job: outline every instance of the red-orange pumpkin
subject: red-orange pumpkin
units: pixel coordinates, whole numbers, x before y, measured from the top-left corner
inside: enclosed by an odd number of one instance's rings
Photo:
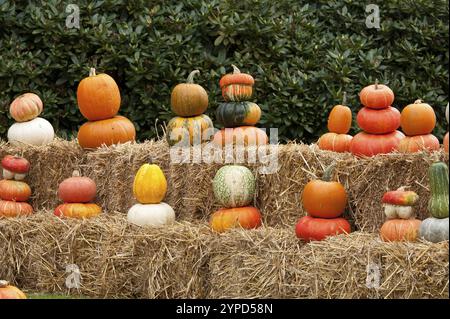
[[[230,128],[225,128],[219,131],[214,135],[213,142],[214,144],[222,147],[226,145],[251,146],[264,145],[268,144],[268,137],[264,130],[251,126],[240,126],[242,127]]]
[[[58,206],[55,210],[54,215],[61,217],[66,217],[82,219],[83,218],[90,218],[99,215],[102,211],[101,207],[95,204],[91,203],[66,203]]]
[[[27,299],[26,295],[21,290],[16,287],[9,284],[10,283],[4,280],[0,280],[0,300],[3,299]]]
[[[324,239],[327,237],[351,232],[351,227],[349,223],[346,219],[342,218],[334,218],[330,219],[316,218],[309,216],[305,216],[300,218],[296,226],[295,232],[297,237],[307,242],[312,241],[319,241]]]
[[[449,153],[449,132],[447,132],[444,137],[443,142],[444,149],[446,153]]]
[[[427,151],[435,151],[440,149],[440,142],[435,136],[431,134],[425,135],[407,136],[400,141],[398,148],[400,152],[408,153],[412,153],[426,150]]]
[[[346,134],[349,132],[352,122],[352,113],[350,108],[346,106],[342,105],[335,105],[331,111],[328,118],[328,128],[329,132],[341,134]],[[345,94],[344,96],[344,102],[345,100]]]
[[[80,111],[84,117],[90,121],[105,120],[114,117],[119,111],[121,100],[119,88],[113,78],[106,74],[96,74],[95,68],[90,69],[89,77],[83,79],[80,82],[77,89],[77,100]]]
[[[22,157],[9,155],[6,155],[2,160],[1,162],[2,168],[14,173],[24,174],[28,173],[28,172],[30,168],[30,164],[28,160]]]
[[[416,219],[391,219],[386,221],[380,229],[380,233],[382,240],[387,241],[414,241],[417,239],[421,223],[421,221]]]
[[[8,201],[12,201],[23,202],[27,201],[31,195],[31,189],[27,183],[21,181],[9,180],[4,179],[0,181],[0,199]]]
[[[43,110],[43,103],[39,96],[33,93],[26,93],[19,96],[11,103],[10,108],[10,113],[14,120],[18,122],[23,122],[31,120],[39,116]]]
[[[61,200],[66,203],[87,203],[93,201],[96,195],[96,185],[94,181],[88,177],[81,177],[79,171],[74,170],[72,177],[66,179],[59,184],[58,191],[58,195]]]
[[[337,152],[349,152],[350,146],[351,141],[353,137],[351,135],[345,134],[340,134],[329,132],[330,133],[326,133],[319,138],[318,143],[318,147],[323,150],[327,150]]]
[[[400,112],[395,108],[390,106],[384,109],[377,110],[366,107],[361,108],[357,115],[357,122],[360,128],[367,133],[374,134],[385,134],[390,133],[398,129],[400,125]]]
[[[220,233],[232,228],[237,228],[241,227],[245,229],[249,229],[258,228],[261,224],[261,216],[260,212],[257,208],[250,206],[245,207],[220,209],[213,214],[210,221],[211,228],[215,231]]]
[[[109,146],[114,144],[123,143],[130,141],[134,141],[136,133],[133,123],[125,117],[121,116],[116,116],[109,119],[97,121],[87,122],[80,127],[78,134],[78,142],[82,148],[97,148],[103,145]]]
[[[23,202],[8,201],[4,200],[0,200],[0,216],[7,217],[12,217],[25,216],[29,215],[33,213],[33,209],[31,205],[27,203]]]
[[[374,156],[378,154],[387,154],[397,150],[399,144],[401,140],[405,137],[404,134],[399,131],[395,131],[387,134],[382,134],[378,135],[361,132],[354,136],[351,142],[350,147],[350,152],[357,156]]]
[[[248,74],[242,73],[240,71],[236,66],[232,65],[233,69],[233,74],[227,74],[221,78],[219,84],[222,90],[222,95],[225,101],[235,101],[233,102],[242,101],[246,101],[250,99],[252,95],[252,88],[254,84],[254,80],[252,76]]]
[[[387,86],[382,84],[378,84],[377,80],[376,83],[368,86],[364,88],[360,93],[360,100],[363,105],[370,108],[377,109],[383,109],[391,106],[394,100],[394,94],[392,90]]]
[[[432,107],[428,104],[424,103],[420,100],[416,100],[414,103],[407,106],[402,110],[401,115],[401,126],[404,133],[409,136],[430,134],[433,130],[435,126],[436,122],[436,116],[434,111]]]

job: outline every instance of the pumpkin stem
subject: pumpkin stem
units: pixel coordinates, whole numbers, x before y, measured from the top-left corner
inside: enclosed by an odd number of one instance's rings
[[[242,72],[233,64],[231,65],[233,69],[233,74],[238,74]]]
[[[378,87],[378,83],[379,85],[378,79],[375,79],[375,88],[377,91]]]
[[[418,99],[413,103],[416,104],[420,104],[424,102],[420,99]]]
[[[195,75],[200,73],[200,71],[199,70],[195,70],[191,72],[188,77],[186,83],[191,84],[195,83],[194,82],[194,80],[193,80]]]
[[[96,76],[96,69],[94,68],[90,68],[89,76]]]
[[[347,93],[345,90],[343,93],[342,105],[343,105],[345,106],[347,102]]]
[[[4,288],[8,286],[9,286],[9,282],[5,280],[0,280],[0,288]]]
[[[323,181],[331,181],[332,174],[336,165],[336,161],[329,165],[329,166],[325,168],[322,178]]]
[[[80,170],[74,170],[72,174],[72,177],[80,177],[81,175],[79,171]]]

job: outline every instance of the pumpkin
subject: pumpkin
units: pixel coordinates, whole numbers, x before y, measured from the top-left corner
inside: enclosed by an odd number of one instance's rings
[[[446,107],[445,116],[448,124],[449,120],[449,102]]]
[[[225,101],[235,101],[233,102],[241,101],[245,101],[250,99],[252,95],[252,88],[254,84],[254,80],[252,76],[248,74],[242,73],[240,71],[235,65],[232,65],[233,69],[233,73],[224,75],[220,80],[219,84],[222,91],[222,95]]]
[[[87,177],[81,177],[79,171],[75,170],[72,174],[72,177],[66,179],[59,184],[58,191],[58,196],[63,202],[68,203],[86,203],[90,202],[94,200],[96,196],[96,184],[91,178]]]
[[[216,111],[216,120],[220,123],[225,127],[250,126],[257,124],[260,119],[261,115],[261,108],[255,103],[246,101],[244,102],[237,102],[221,103]]]
[[[346,106],[342,105],[335,105],[332,109],[329,115],[327,127],[330,132],[340,134],[346,134],[349,132],[352,122],[352,113],[350,108]],[[343,104],[345,103],[346,95],[344,91],[344,100]]]
[[[38,117],[34,119],[26,122],[14,123],[9,129],[7,134],[8,140],[12,145],[16,146],[20,146],[24,144],[39,146],[47,144],[53,141],[54,137],[54,130],[51,124],[46,120],[42,118]]]
[[[421,151],[436,151],[440,149],[440,142],[435,136],[431,134],[425,135],[407,136],[401,140],[398,146],[398,151],[405,153],[413,153]]]
[[[213,142],[216,146],[223,147],[227,145],[248,146],[255,146],[264,145],[268,144],[268,137],[265,131],[259,128],[251,126],[239,126],[241,127],[229,128],[225,128],[215,133],[213,138]]]
[[[436,122],[436,116],[434,111],[432,107],[428,104],[422,102],[422,100],[416,100],[414,103],[407,106],[402,110],[401,115],[401,126],[404,133],[409,136],[430,134],[433,130],[435,126]]]
[[[353,137],[347,134],[341,134],[330,132],[324,134],[319,138],[318,143],[318,147],[322,150],[327,150],[337,152],[349,152],[350,148],[350,144]]]
[[[112,77],[106,74],[96,74],[95,68],[90,68],[89,77],[82,79],[79,84],[77,90],[77,101],[81,114],[90,121],[105,120],[113,117],[118,114],[121,102],[120,92],[118,86]]]
[[[7,217],[12,217],[25,216],[29,215],[33,213],[33,209],[31,205],[25,202],[19,202],[3,200],[0,200],[0,216]]]
[[[449,173],[448,168],[446,164],[442,162],[438,162],[432,164],[429,169],[430,197],[428,204],[428,210],[433,217],[438,218],[445,218],[449,217]]]
[[[401,140],[405,137],[404,134],[399,131],[395,131],[391,133],[378,135],[374,134],[370,134],[363,132],[356,134],[353,138],[350,144],[350,152],[357,156],[374,156],[378,154],[385,154],[390,153],[396,150]]]
[[[447,132],[444,137],[443,141],[444,151],[447,153],[449,153],[449,132]]]
[[[392,105],[395,97],[393,91],[387,86],[382,84],[378,84],[378,81],[376,80],[375,84],[367,86],[360,91],[360,100],[363,105],[370,108],[377,109],[382,109],[387,108]]]
[[[22,157],[9,155],[7,155],[2,159],[1,164],[3,168],[3,178],[8,179],[23,180],[28,172],[30,168],[30,164],[28,160]]]
[[[377,110],[366,107],[361,108],[357,115],[357,122],[360,128],[367,133],[374,134],[385,134],[390,133],[398,129],[400,125],[400,112],[395,108],[390,106],[384,109]]]
[[[337,235],[342,234],[347,234],[351,232],[351,227],[349,223],[346,219],[342,218],[316,218],[309,216],[305,216],[300,218],[295,228],[296,236],[301,239],[308,242],[311,241],[319,241],[323,240],[328,237]]]
[[[42,113],[43,109],[43,103],[39,96],[33,93],[26,93],[19,96],[11,103],[9,111],[13,119],[18,122],[23,122],[31,120],[37,117]]]
[[[238,228],[251,229],[258,228],[261,224],[261,213],[257,208],[250,206],[233,208],[224,209],[220,209],[212,214],[210,221],[211,228],[215,231],[221,233],[233,228]]]
[[[388,219],[382,226],[380,230],[380,234],[383,241],[415,241],[418,237],[421,221],[416,219]]]
[[[419,236],[424,239],[431,242],[435,243],[443,241],[449,241],[449,218],[439,219],[431,217],[422,221],[419,231]]]
[[[81,219],[86,218],[91,218],[96,216],[100,214],[103,210],[97,204],[91,203],[65,203],[60,205],[55,209],[54,214],[59,217],[65,217]]]
[[[4,179],[0,181],[0,198],[3,200],[10,201],[25,202],[30,198],[31,194],[31,189],[27,183],[20,181],[10,180]]]
[[[9,284],[10,283],[4,280],[0,280],[0,299],[27,299],[26,295],[21,290],[16,287]]]
[[[171,107],[173,112],[179,116],[184,117],[189,117],[196,116],[200,115],[205,112],[208,106],[208,95],[204,88],[199,85],[194,83],[193,79],[196,74],[201,72],[198,70],[193,70],[189,75],[186,82],[176,85],[171,94]]]
[[[398,218],[404,219],[408,219],[413,217],[413,205],[418,201],[419,197],[415,192],[411,191],[405,191],[404,187],[400,187],[400,188],[394,191],[390,191],[385,193],[382,198],[382,202],[384,207],[384,211],[387,218],[391,219]]]
[[[86,122],[80,128],[78,132],[78,143],[83,148],[97,148],[103,145],[109,146],[114,144],[123,143],[130,141],[134,141],[136,133],[133,123],[125,117],[121,116],[115,116],[115,117],[108,119],[98,121]]]
[[[175,220],[175,213],[171,206],[164,202],[161,202],[157,204],[136,204],[131,207],[128,212],[127,217],[128,222],[140,226],[145,226],[158,227],[169,224],[173,223]]]
[[[154,164],[143,164],[139,169],[135,176],[133,186],[133,193],[135,197],[140,203],[145,204],[156,204],[161,202],[164,198],[166,194],[167,190],[167,182],[163,172],[159,166]]]
[[[181,146],[198,145],[211,140],[214,133],[214,127],[210,118],[207,115],[203,114],[195,117],[175,117],[171,119],[167,125],[167,133],[166,135],[168,143],[172,146],[176,144]]]
[[[252,201],[254,197],[256,184],[255,178],[251,170],[244,166],[238,165],[227,165],[222,167],[217,171],[213,180],[213,189],[216,200],[223,206],[227,208],[241,207],[249,205]]]

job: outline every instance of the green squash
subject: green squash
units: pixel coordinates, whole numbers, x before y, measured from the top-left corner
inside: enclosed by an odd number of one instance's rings
[[[255,178],[252,172],[247,167],[238,165],[227,165],[218,170],[213,180],[213,189],[216,200],[224,207],[229,208],[248,206],[253,200],[255,193]]]
[[[448,168],[446,164],[442,162],[438,162],[432,164],[429,169],[429,176],[431,192],[431,196],[428,205],[428,209],[431,215],[436,218],[445,218],[449,217],[449,173]]]
[[[224,125],[224,127],[253,126],[257,124],[261,116],[261,108],[255,103],[246,101],[244,102],[237,102],[221,103],[216,111],[216,118],[218,122]]]

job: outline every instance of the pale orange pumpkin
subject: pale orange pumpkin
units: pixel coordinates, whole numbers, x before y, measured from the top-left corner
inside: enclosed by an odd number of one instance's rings
[[[380,234],[383,241],[415,241],[418,237],[421,221],[416,219],[388,219],[383,225],[380,230]]]
[[[318,141],[318,147],[323,150],[327,150],[337,152],[350,152],[350,144],[352,140],[353,136],[346,134],[340,134],[329,132],[321,136]]]
[[[232,208],[224,209],[220,209],[213,214],[210,221],[211,228],[215,231],[220,233],[228,230],[232,228],[237,228],[241,227],[245,229],[249,229],[258,228],[261,224],[261,213],[257,208],[250,206],[245,207]]]
[[[0,216],[7,217],[12,217],[25,216],[29,215],[33,213],[33,209],[31,205],[27,203],[23,202],[8,201],[4,200],[0,200]]]
[[[401,140],[398,146],[398,151],[406,153],[413,153],[421,151],[436,151],[440,149],[440,143],[438,139],[434,135],[430,134],[425,135],[407,136]]]
[[[350,108],[346,106],[342,105],[335,105],[332,109],[329,115],[328,120],[328,128],[329,132],[341,134],[346,134],[349,132],[352,122],[352,113]],[[345,104],[346,97],[346,93],[344,92],[343,104]]]
[[[251,126],[239,126],[241,127],[229,128],[225,128],[215,133],[213,140],[213,143],[218,146],[223,147],[227,145],[248,146],[255,146],[264,145],[268,144],[268,137],[264,130]]]
[[[436,116],[434,111],[432,107],[428,104],[422,102],[422,100],[416,100],[414,103],[407,106],[402,110],[401,115],[401,127],[404,133],[409,136],[430,134],[433,130],[435,126],[436,122]]]
[[[79,171],[75,170],[72,174],[72,177],[66,179],[61,182],[58,187],[58,196],[63,202],[68,203],[86,203],[90,202],[94,200],[96,196],[96,184],[91,178],[87,177],[81,176]]]
[[[3,299],[27,299],[27,298],[24,292],[23,292],[18,288],[9,284],[10,283],[4,280],[0,280],[0,300]]]
[[[4,180],[0,180],[0,199],[8,201],[12,201],[25,202],[30,198],[31,194],[31,187],[26,183],[21,181],[2,179]]]
[[[23,122],[31,120],[39,116],[43,110],[43,103],[39,96],[33,93],[26,93],[19,96],[11,103],[10,108],[10,113],[14,120],[18,122]]]
[[[99,215],[102,211],[101,207],[93,203],[66,203],[58,206],[54,211],[54,215],[61,217],[78,218],[78,219],[89,218]]]

